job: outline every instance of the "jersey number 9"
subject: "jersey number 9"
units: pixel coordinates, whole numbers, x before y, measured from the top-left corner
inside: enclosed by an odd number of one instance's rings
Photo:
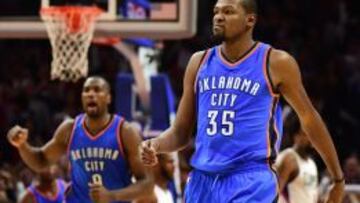
[[[92,177],[92,181],[88,184],[91,185],[95,185],[93,184],[99,185],[103,185],[102,176],[99,174],[93,174]]]

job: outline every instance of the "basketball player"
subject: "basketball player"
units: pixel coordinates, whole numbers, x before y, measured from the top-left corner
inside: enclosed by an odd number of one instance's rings
[[[280,199],[279,203],[317,203],[319,198],[318,191],[318,174],[316,165],[311,156],[312,147],[306,135],[301,131],[300,124],[297,119],[291,117],[291,125],[289,128],[289,135],[294,137],[294,143],[292,147],[284,150],[279,155],[276,161],[275,166],[279,177]]]
[[[159,162],[155,167],[154,170],[154,175],[155,183],[154,192],[157,199],[157,203],[173,203],[175,202],[171,192],[169,189],[169,184],[173,179],[174,170],[175,170],[174,160],[170,154],[157,154]]]
[[[108,107],[111,101],[110,87],[107,81],[100,77],[90,77],[84,82],[82,93],[82,103],[85,114],[78,115],[75,120],[66,120],[59,126],[51,140],[44,146],[40,148],[34,148],[27,143],[28,135],[28,130],[17,126],[13,127],[8,133],[8,138],[11,144],[17,147],[22,158],[27,165],[32,169],[37,172],[53,163],[57,162],[62,155],[67,153],[71,166],[71,174],[72,184],[69,196],[67,198],[67,203],[88,202],[121,202],[134,200],[145,196],[153,191],[151,176],[146,175],[144,168],[138,156],[138,147],[141,141],[140,136],[129,123],[125,122],[123,118],[117,115],[109,114]],[[137,180],[133,185],[131,182],[131,175],[134,175]]]
[[[146,201],[141,200],[136,202],[137,203],[172,203],[176,202],[176,193],[171,193],[176,191],[170,191],[171,184],[173,180],[173,176],[175,168],[174,164],[174,160],[170,154],[157,154],[159,162],[153,167],[154,178],[155,182],[154,193],[147,198]]]
[[[189,178],[185,193],[185,202],[197,203],[228,202],[275,202],[278,196],[276,176],[271,169],[281,140],[282,126],[281,108],[279,104],[280,96],[284,97],[296,112],[300,120],[303,131],[308,135],[311,142],[323,158],[331,174],[334,184],[329,196],[329,202],[339,203],[342,199],[344,187],[344,179],[335,149],[329,134],[322,120],[311,103],[302,85],[299,68],[294,58],[284,51],[275,49],[268,45],[253,40],[253,29],[256,23],[256,0],[218,0],[214,8],[213,29],[214,35],[222,39],[222,44],[205,51],[195,53],[191,58],[184,77],[184,90],[180,103],[175,121],[172,126],[156,139],[144,141],[141,148],[141,154],[143,162],[148,165],[154,165],[157,161],[156,154],[183,149],[189,142],[195,121],[197,121],[197,131],[195,141],[195,151],[192,157],[191,164],[194,168]]]
[[[55,172],[52,167],[48,167],[39,173],[35,183],[34,183],[28,187],[26,192],[22,199],[21,198],[20,203],[63,203],[65,199],[65,191],[66,185],[64,181],[60,179],[56,179],[55,176],[54,172]]]

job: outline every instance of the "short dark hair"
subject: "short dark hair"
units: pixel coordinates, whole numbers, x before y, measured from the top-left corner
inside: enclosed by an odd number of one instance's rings
[[[241,5],[242,5],[247,13],[252,13],[257,14],[258,12],[258,8],[256,0],[240,0]]]
[[[96,75],[88,77],[88,79],[97,80],[102,81],[105,89],[110,93],[111,92],[111,88],[109,83],[104,77]]]

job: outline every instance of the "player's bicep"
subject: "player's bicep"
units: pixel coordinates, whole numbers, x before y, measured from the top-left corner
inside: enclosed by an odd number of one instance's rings
[[[53,163],[57,162],[60,158],[62,156],[66,153],[67,147],[68,146],[72,130],[74,124],[74,120],[70,119],[66,120],[62,123],[60,125],[56,130],[54,134],[52,139],[44,146],[42,147],[43,155],[44,153],[46,159],[51,163]]]
[[[294,109],[301,120],[309,115],[309,113],[315,113],[314,108],[308,96],[302,83],[301,75],[299,67],[297,63],[294,58],[285,52],[281,51],[273,51],[271,54],[271,73],[274,77],[277,84],[277,87],[281,94],[290,105]]]
[[[183,82],[183,92],[177,112],[177,114],[174,125],[176,127],[179,129],[192,129],[194,123],[195,117],[195,85],[198,70],[201,62],[204,57],[205,52],[201,51],[203,52],[198,52],[193,55],[190,60],[186,69],[186,70]]]
[[[125,122],[124,121],[121,131],[120,139],[122,139],[125,152],[125,159],[129,161],[128,162],[131,171],[137,180],[145,179],[148,175],[140,159],[139,151],[138,149],[142,140],[139,134],[129,123]]]

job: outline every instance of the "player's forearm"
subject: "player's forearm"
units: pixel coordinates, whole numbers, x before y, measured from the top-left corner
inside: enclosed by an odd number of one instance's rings
[[[145,198],[152,194],[154,185],[152,180],[148,179],[144,180],[141,180],[123,189],[110,191],[112,201],[131,201],[139,199],[147,199]]]
[[[37,172],[41,171],[41,170],[49,165],[49,164],[41,150],[41,148],[38,148],[32,147],[27,143],[25,143],[18,148],[20,155],[22,159],[26,164],[26,165],[34,171]]]
[[[167,153],[180,150],[188,145],[188,144],[190,140],[190,133],[189,131],[188,133],[186,129],[178,129],[178,130],[173,127],[171,127],[162,133],[158,138],[154,139],[154,143],[157,148],[157,152],[160,153]]]
[[[303,129],[308,136],[312,144],[320,155],[325,163],[332,177],[336,179],[339,179],[343,177],[343,175],[336,151],[333,142],[327,129],[326,128],[324,123],[321,118],[317,112],[315,112],[311,120],[307,118],[308,122],[302,123]]]

